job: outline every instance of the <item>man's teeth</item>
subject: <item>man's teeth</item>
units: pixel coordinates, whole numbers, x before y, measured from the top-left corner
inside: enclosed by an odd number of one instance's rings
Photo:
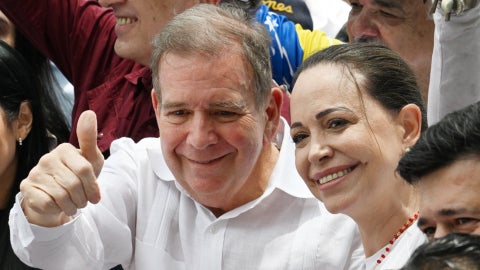
[[[134,22],[134,20],[130,18],[120,17],[122,18],[117,18],[117,24],[122,25],[130,24]]]
[[[345,175],[352,171],[352,169],[350,168],[348,168],[341,171],[325,176],[319,179],[318,178],[318,182],[321,184],[324,184],[336,179]]]

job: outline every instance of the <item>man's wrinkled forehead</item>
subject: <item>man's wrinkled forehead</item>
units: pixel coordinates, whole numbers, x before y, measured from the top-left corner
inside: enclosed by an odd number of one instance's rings
[[[388,8],[392,8],[405,9],[406,6],[419,4],[423,5],[427,3],[427,2],[430,3],[430,0],[372,0],[372,3],[379,6]]]
[[[372,3],[379,6],[389,8],[402,8],[404,4],[410,2],[407,0],[373,0]]]

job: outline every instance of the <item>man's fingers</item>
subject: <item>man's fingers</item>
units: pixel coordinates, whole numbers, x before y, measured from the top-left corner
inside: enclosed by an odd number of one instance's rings
[[[97,145],[97,121],[95,113],[92,111],[84,111],[80,116],[77,125],[77,135],[79,143],[81,153],[92,165],[94,169],[95,175],[98,176],[103,165],[104,158],[102,154]]]

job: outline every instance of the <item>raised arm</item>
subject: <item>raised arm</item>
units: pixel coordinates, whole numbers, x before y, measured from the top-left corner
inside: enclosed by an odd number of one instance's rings
[[[29,223],[45,227],[54,227],[68,222],[78,209],[86,206],[87,202],[96,203],[100,201],[100,192],[96,180],[104,161],[101,153],[96,144],[97,132],[96,115],[91,111],[86,111],[80,116],[77,127],[77,135],[79,139],[80,150],[69,144],[63,144],[41,158],[37,166],[33,168],[29,175],[21,184],[20,189],[23,196],[22,207]]]

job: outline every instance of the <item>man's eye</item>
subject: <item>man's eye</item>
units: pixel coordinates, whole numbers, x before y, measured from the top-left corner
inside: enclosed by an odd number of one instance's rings
[[[436,227],[427,227],[422,229],[423,233],[430,239],[433,239],[434,235],[436,231]]]
[[[184,110],[177,110],[172,112],[169,114],[176,116],[180,116],[185,115],[188,113]]]
[[[229,111],[220,111],[216,112],[217,115],[222,116],[231,116],[236,115],[236,113]]]
[[[382,11],[380,11],[380,14],[383,14],[381,15],[387,18],[393,18],[397,17],[395,15],[388,12]]]
[[[471,218],[459,218],[455,220],[458,225],[464,225],[475,222],[478,220]]]
[[[240,114],[236,112],[232,111],[229,111],[222,110],[218,111],[215,111],[211,113],[211,116],[218,121],[226,123],[227,122],[231,122],[235,121],[240,118],[241,118],[243,114]]]

